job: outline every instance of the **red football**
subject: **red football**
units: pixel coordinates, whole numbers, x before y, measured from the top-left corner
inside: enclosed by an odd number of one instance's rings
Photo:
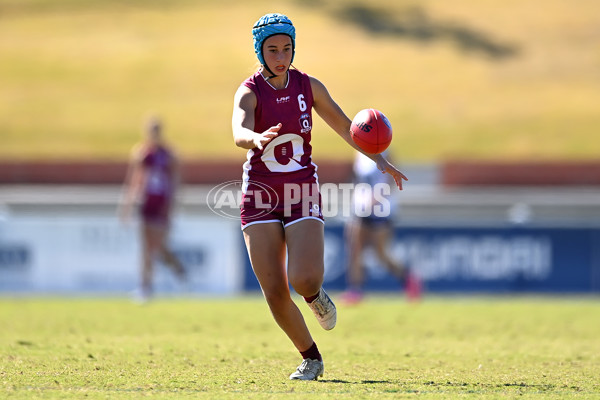
[[[392,128],[391,124],[385,115],[380,111],[372,108],[362,110],[357,113],[352,122],[350,130],[353,141],[365,152],[371,154],[377,154],[383,152],[390,145],[392,138]]]

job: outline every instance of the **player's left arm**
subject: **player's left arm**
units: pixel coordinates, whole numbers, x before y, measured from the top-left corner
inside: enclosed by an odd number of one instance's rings
[[[408,180],[408,178],[401,172],[391,163],[384,157],[380,154],[372,155],[367,154],[372,160],[376,162],[378,169],[383,173],[387,173],[391,175],[398,188],[401,190],[403,189],[403,180]]]
[[[320,81],[313,77],[310,77],[311,86],[313,97],[313,108],[322,119],[344,140],[352,147],[358,151],[361,151],[353,141],[350,134],[350,129],[351,121],[339,106],[333,99],[324,85]]]
[[[399,189],[402,190],[402,186],[403,180],[408,180],[406,176],[380,154],[368,154],[361,150],[353,141],[350,132],[351,121],[339,106],[333,99],[324,85],[314,77],[310,77],[311,87],[313,94],[313,108],[322,119],[343,139],[354,149],[364,154],[375,162],[379,170],[392,176]]]
[[[178,155],[175,151],[171,150],[172,162],[172,167],[170,170],[172,187],[173,191],[172,190],[173,201],[171,206],[176,203],[179,198],[179,194],[181,189],[182,183],[182,173],[181,171],[182,167],[181,162]]]

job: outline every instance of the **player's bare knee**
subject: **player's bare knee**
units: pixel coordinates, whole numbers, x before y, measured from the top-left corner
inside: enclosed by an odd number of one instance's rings
[[[290,277],[290,283],[294,289],[297,293],[303,296],[309,296],[313,295],[318,292],[322,284],[322,278],[318,275],[301,274],[297,276]]]
[[[270,289],[263,289],[263,294],[270,308],[272,309],[276,308],[290,299],[290,295],[288,290],[283,290],[278,288],[274,288]]]

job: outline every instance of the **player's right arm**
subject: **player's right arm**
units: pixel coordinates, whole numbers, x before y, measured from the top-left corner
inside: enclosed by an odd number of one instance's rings
[[[127,223],[130,218],[133,204],[139,196],[143,185],[144,173],[141,154],[142,150],[141,144],[134,147],[131,153],[130,161],[126,175],[124,188],[119,211],[119,216],[123,222]]]
[[[236,92],[234,99],[234,104],[232,120],[232,127],[235,144],[239,147],[247,149],[251,149],[256,147],[262,150],[265,145],[273,138],[277,136],[278,132],[281,127],[281,123],[272,127],[262,133],[258,133],[254,131],[255,121],[254,113],[257,105],[257,101],[256,94],[248,87],[241,85]]]

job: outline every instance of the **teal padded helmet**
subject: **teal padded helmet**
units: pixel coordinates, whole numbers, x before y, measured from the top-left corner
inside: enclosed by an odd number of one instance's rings
[[[293,61],[295,53],[295,29],[291,20],[285,15],[277,13],[272,13],[262,16],[254,25],[252,31],[254,42],[254,49],[260,63],[266,67],[262,49],[264,41],[270,37],[279,34],[284,34],[289,36],[292,40],[292,57],[291,61]]]

